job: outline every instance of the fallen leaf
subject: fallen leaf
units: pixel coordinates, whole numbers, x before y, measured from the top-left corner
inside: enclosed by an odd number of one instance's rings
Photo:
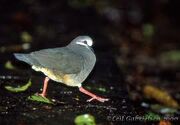
[[[5,89],[11,92],[16,92],[14,93],[26,91],[31,85],[32,83],[30,78],[29,80],[25,85],[16,87],[9,86],[5,86]]]
[[[44,103],[53,104],[53,102],[48,99],[48,98],[40,96],[41,95],[35,94],[33,95],[28,97],[28,99],[32,101],[36,101]]]
[[[159,102],[165,105],[166,106],[175,108],[179,108],[179,105],[177,101],[172,98],[170,94],[165,91],[151,85],[145,85],[143,89],[143,93],[144,93],[146,97],[154,99]]]
[[[89,114],[81,114],[83,115],[78,115],[75,119],[74,121],[76,125],[96,125],[94,116],[93,116]]]

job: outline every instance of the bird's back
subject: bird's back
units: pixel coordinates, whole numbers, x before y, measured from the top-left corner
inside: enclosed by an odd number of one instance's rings
[[[91,51],[87,50],[84,53],[84,48],[80,47],[81,48],[73,48],[73,49],[66,47],[67,48],[63,47],[62,48],[46,49],[45,49],[38,51],[33,52],[29,54],[14,54],[17,59],[25,62],[31,65],[34,70],[43,72],[44,74],[53,80],[59,82],[65,83],[66,85],[73,86],[80,86],[81,84],[86,78],[89,74],[93,68],[96,60],[95,57],[95,56]]]

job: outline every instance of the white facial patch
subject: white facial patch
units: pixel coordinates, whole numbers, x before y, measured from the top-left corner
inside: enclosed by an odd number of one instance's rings
[[[85,40],[87,41],[87,45],[90,46],[94,45],[93,44],[93,41],[90,39]]]
[[[92,46],[93,44],[93,43],[92,39],[84,39],[75,43],[81,45],[88,47],[88,46]],[[84,42],[85,40],[86,42],[87,43]]]
[[[76,44],[82,45],[88,47],[88,45],[82,42],[76,42]]]

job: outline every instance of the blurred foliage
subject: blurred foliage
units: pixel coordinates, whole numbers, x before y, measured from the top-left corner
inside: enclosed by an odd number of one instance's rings
[[[89,114],[82,114],[84,115],[80,115],[76,116],[75,120],[74,121],[76,125],[96,125],[94,116],[93,116]]]
[[[153,111],[158,113],[165,114],[173,114],[177,112],[177,109],[176,108],[172,108],[164,106],[157,104],[151,104],[150,107]]]
[[[92,90],[95,91],[93,90],[105,93],[108,93],[109,91],[109,90],[102,86],[96,85],[98,86],[86,86],[86,88],[90,89],[88,90]]]
[[[42,103],[53,104],[53,102],[48,99],[48,98],[40,96],[42,95],[35,94],[33,95],[28,97],[28,100],[40,102]]]
[[[178,50],[171,50],[173,51],[163,52],[160,56],[161,63],[165,65],[167,62],[168,64],[171,63],[173,65],[175,63],[179,64],[176,66],[179,66],[180,64],[180,51]]]
[[[21,38],[22,42],[26,42],[27,43],[32,42],[32,36],[27,32],[22,32],[21,34]]]
[[[173,99],[171,95],[165,91],[158,88],[154,86],[150,85],[145,85],[143,89],[143,92],[145,96],[146,97],[154,99],[158,102],[159,102],[167,106],[175,108],[179,108],[179,105],[177,101]]]
[[[151,24],[144,24],[143,27],[143,34],[145,38],[152,38],[155,32],[154,26]]]
[[[1,46],[0,49],[0,53],[4,53],[15,52],[23,51],[27,50],[31,48],[31,45],[28,43],[24,43],[22,44],[18,44],[5,46]]]
[[[29,79],[29,80],[25,85],[16,87],[9,86],[5,86],[5,89],[11,92],[18,93],[19,92],[23,92],[27,90],[32,84],[31,79]]]
[[[11,61],[7,61],[4,65],[4,66],[6,69],[10,69],[11,70],[16,69],[16,68],[12,63]]]

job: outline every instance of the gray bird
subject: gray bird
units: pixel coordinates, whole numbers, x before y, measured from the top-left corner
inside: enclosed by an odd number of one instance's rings
[[[100,97],[88,91],[82,87],[82,82],[87,78],[89,74],[92,70],[96,62],[96,57],[92,48],[91,47],[93,44],[93,40],[88,36],[78,36],[78,37],[74,39],[71,43],[64,47],[56,48],[45,49],[38,51],[32,52],[28,54],[22,54],[16,53],[14,54],[17,59],[25,62],[31,65],[33,70],[43,72],[46,76],[45,81],[44,79],[44,84],[42,93],[40,95],[44,97],[45,97],[49,79],[53,80],[57,82],[63,83],[69,86],[78,87],[81,92],[91,97],[88,101],[97,100],[101,102],[109,101],[107,100],[109,99]]]

